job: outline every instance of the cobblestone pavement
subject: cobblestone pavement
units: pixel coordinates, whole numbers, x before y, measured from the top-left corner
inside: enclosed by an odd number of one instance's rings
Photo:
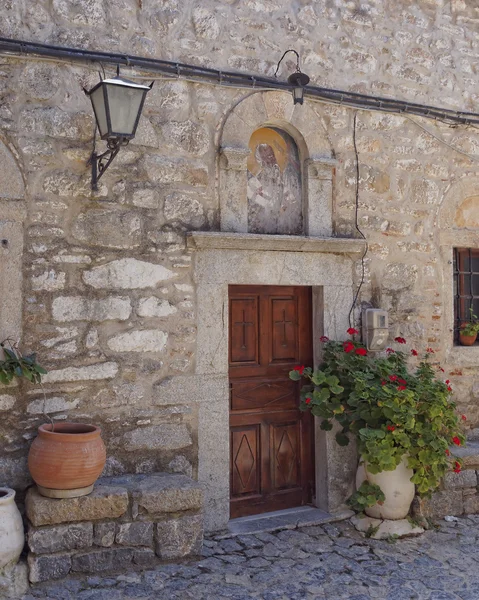
[[[479,514],[450,524],[440,520],[438,529],[429,531],[420,537],[400,540],[378,541],[362,538],[347,521],[292,530],[243,536],[220,540],[208,539],[205,543],[203,559],[161,566],[141,573],[129,573],[113,577],[90,577],[86,579],[68,579],[55,584],[39,586],[25,596],[24,600],[41,598],[75,600],[157,599],[162,600],[244,600],[248,599],[271,600],[334,600],[338,599],[361,600],[375,599],[382,600],[479,600]]]

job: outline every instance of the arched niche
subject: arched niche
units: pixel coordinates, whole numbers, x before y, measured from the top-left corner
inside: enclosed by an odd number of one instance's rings
[[[332,187],[334,169],[336,162],[321,119],[307,100],[304,105],[294,105],[290,94],[285,92],[258,92],[250,95],[241,101],[226,117],[220,140],[219,178],[220,182],[220,230],[226,232],[248,233],[248,161],[251,155],[250,141],[255,132],[263,128],[271,128],[283,131],[293,139],[298,148],[302,186],[302,204],[303,220],[302,233],[309,236],[328,237],[332,235]]]

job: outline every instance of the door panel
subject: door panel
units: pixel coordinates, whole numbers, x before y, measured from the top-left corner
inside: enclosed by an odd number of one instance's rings
[[[300,382],[292,382],[287,375],[297,364],[312,365],[311,320],[311,289],[304,287],[250,286],[230,286],[230,371],[231,489],[231,518],[297,506],[310,502],[314,481],[312,418],[310,414],[299,411]]]
[[[260,494],[260,479],[259,467],[260,463],[259,452],[259,426],[253,426],[232,428],[231,433],[232,459],[232,492],[234,495],[245,494]]]

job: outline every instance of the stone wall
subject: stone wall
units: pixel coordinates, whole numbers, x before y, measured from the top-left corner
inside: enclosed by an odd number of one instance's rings
[[[1,265],[0,338],[22,330],[22,346],[35,350],[50,372],[45,379],[46,411],[59,419],[85,420],[101,424],[108,451],[107,475],[164,470],[198,476],[198,404],[189,382],[202,349],[196,347],[197,311],[191,252],[184,241],[188,230],[219,230],[218,154],[225,117],[251,92],[178,80],[158,80],[148,97],[136,139],[120,153],[92,195],[86,162],[92,149],[93,115],[82,89],[98,81],[97,66],[1,56],[0,63],[0,197]],[[38,0],[7,1],[1,8],[0,35],[107,51],[123,52],[271,75],[283,50],[292,46],[302,53],[303,67],[315,84],[468,110],[476,109],[479,41],[477,9],[462,0],[379,1],[229,0],[214,2],[131,0]],[[454,245],[479,246],[478,223],[463,222],[463,202],[479,194],[479,137],[475,129],[422,119],[357,111],[357,143],[360,165],[359,226],[370,243],[360,301],[389,309],[392,337],[401,334],[420,352],[429,346],[453,383],[457,400],[471,427],[479,427],[479,349],[453,348],[451,330],[452,298],[451,249]],[[23,490],[29,482],[25,458],[37,426],[43,421],[41,389],[23,385],[0,390],[0,482]],[[337,162],[333,184],[333,234],[354,237],[355,165],[352,109],[307,101],[305,106],[316,114]],[[287,59],[279,76],[285,78],[295,65]],[[124,76],[149,75],[124,68]],[[356,262],[356,284],[362,267]],[[23,320],[18,317],[20,294]]]
[[[156,563],[200,554],[203,540],[203,494],[199,484],[182,475],[153,474],[102,479],[91,494],[80,498],[57,500],[41,497],[34,486],[29,490],[26,499],[27,532],[29,580],[33,583],[62,578],[71,573],[100,574],[150,566]]]

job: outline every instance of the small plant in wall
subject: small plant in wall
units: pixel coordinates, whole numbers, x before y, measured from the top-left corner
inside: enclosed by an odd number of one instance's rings
[[[0,344],[4,357],[0,361],[0,382],[8,386],[14,378],[27,380],[31,383],[40,385],[43,393],[43,414],[50,422],[40,426],[36,437],[31,445],[28,460],[28,466],[33,479],[37,484],[39,492],[44,496],[58,498],[83,496],[90,493],[96,480],[103,470],[106,459],[106,451],[101,436],[100,427],[78,423],[54,423],[46,412],[46,395],[42,383],[42,376],[47,374],[47,370],[38,363],[35,353],[23,354],[19,349],[17,344],[10,340],[4,340]]]
[[[324,345],[323,363],[320,369],[298,367],[289,373],[292,380],[299,380],[303,377],[310,381],[301,390],[301,409],[321,418],[322,430],[332,430],[334,422],[338,428],[336,435],[337,444],[346,446],[352,434],[357,438],[360,461],[356,483],[358,491],[349,501],[358,511],[362,506],[368,515],[376,518],[399,519],[407,515],[416,489],[420,496],[430,495],[439,485],[442,478],[448,470],[461,471],[461,461],[451,457],[449,445],[462,445],[465,439],[460,429],[455,403],[451,399],[452,390],[449,380],[443,381],[437,377],[437,370],[431,363],[432,349],[428,348],[422,360],[413,369],[409,369],[405,352],[388,348],[384,355],[369,354],[364,345],[354,339],[358,331],[350,327],[348,333],[352,339],[342,342],[320,338]],[[407,343],[404,338],[399,337],[394,340],[400,345]],[[418,355],[417,350],[410,350],[413,357]]]

